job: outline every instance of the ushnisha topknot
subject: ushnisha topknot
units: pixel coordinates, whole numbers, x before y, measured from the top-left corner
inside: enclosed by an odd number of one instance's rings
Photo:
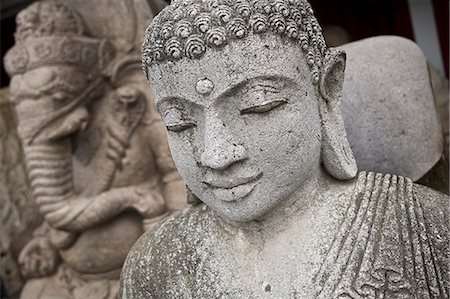
[[[148,66],[166,61],[175,61],[183,58],[194,59],[202,57],[208,48],[219,48],[236,40],[242,39],[251,34],[273,33],[298,42],[305,55],[306,59],[311,71],[314,84],[318,84],[322,62],[326,57],[328,50],[321,29],[310,5],[306,0],[175,0],[159,13],[146,30],[146,35],[142,49],[144,71],[148,79]]]

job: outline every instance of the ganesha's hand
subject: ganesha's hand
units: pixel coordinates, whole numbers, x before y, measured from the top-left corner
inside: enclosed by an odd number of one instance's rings
[[[132,207],[136,210],[145,218],[153,218],[165,213],[166,209],[165,203],[162,195],[157,192],[153,191],[143,190],[136,190],[134,193],[134,199],[132,205]]]
[[[163,214],[166,208],[164,201],[161,195],[153,190],[146,182],[140,185],[118,188],[114,188],[92,197],[75,197],[67,199],[57,205],[50,205],[43,207],[43,212],[46,222],[53,228],[70,232],[79,233],[111,219],[128,209],[133,209],[139,212],[143,218],[151,218]]]
[[[28,278],[35,278],[47,276],[52,275],[55,271],[58,265],[59,261],[59,257],[58,253],[56,249],[50,242],[48,238],[44,237],[35,237],[23,248],[19,256],[19,262],[22,274]]]

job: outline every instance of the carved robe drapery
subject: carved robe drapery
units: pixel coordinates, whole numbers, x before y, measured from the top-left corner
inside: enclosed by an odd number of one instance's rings
[[[362,172],[359,176],[351,206],[349,208],[325,260],[316,278],[318,286],[318,298],[448,298],[447,274],[448,253],[445,249],[448,232],[448,219],[444,214],[447,205],[442,205],[442,210],[433,210],[422,186],[413,184],[409,178]]]
[[[292,257],[296,245],[310,242],[294,231],[287,233],[289,242],[271,253],[285,258],[289,261],[287,266],[263,249],[253,250],[252,239],[237,227],[228,225],[210,208],[202,204],[189,208],[176,217],[169,219],[154,231],[143,236],[132,249],[126,260],[122,274],[122,298],[157,298],[161,294],[166,294],[167,298],[182,296],[186,298],[327,298],[383,298],[388,299],[447,298],[448,253],[445,248],[448,234],[447,197],[443,194],[413,183],[408,178],[380,174],[361,172],[354,184],[352,192],[347,194],[352,198],[340,198],[343,208],[339,207],[337,226],[331,226],[326,235],[320,235],[320,231],[311,232],[315,237],[330,240],[323,243],[324,250],[315,250],[313,254],[318,258],[318,265],[311,279],[301,285],[297,277],[304,277],[302,263],[309,263],[303,255]],[[240,281],[248,277],[249,273],[267,280],[258,285],[253,285]],[[276,270],[288,273],[282,282],[275,283],[270,274]],[[253,234],[257,241],[265,234],[257,229]],[[273,236],[262,242],[283,242]],[[244,266],[238,256],[244,256],[249,263]],[[265,269],[263,265],[273,259],[277,261]],[[290,289],[284,289],[283,283],[290,285]],[[317,217],[321,213],[311,213]],[[174,236],[168,240],[167,235]],[[231,260],[228,256],[237,257]],[[438,206],[442,209],[431,208]]]

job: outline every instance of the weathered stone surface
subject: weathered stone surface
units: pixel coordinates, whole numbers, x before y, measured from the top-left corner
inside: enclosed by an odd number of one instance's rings
[[[167,221],[153,233],[148,233],[139,240],[127,259],[122,279],[129,278],[121,298],[338,298],[338,294],[348,294],[352,299],[364,295],[368,298],[375,298],[385,275],[390,279],[385,298],[412,298],[419,293],[424,298],[430,298],[426,289],[415,289],[411,284],[425,285],[433,289],[436,297],[446,298],[446,294],[437,280],[447,270],[442,269],[448,257],[445,250],[434,251],[436,255],[431,258],[429,245],[419,238],[427,233],[416,224],[425,221],[428,229],[434,227],[434,223],[444,223],[440,218],[448,201],[444,195],[413,183],[407,178],[371,173],[360,173],[358,180],[336,189],[321,190],[330,198],[325,202],[320,202],[314,211],[300,212],[303,208],[294,203],[291,213],[283,213],[283,221],[250,223],[237,225],[229,222],[203,203],[187,209],[182,214]],[[435,247],[446,247],[440,233],[445,233],[445,229],[429,239]],[[412,262],[405,264],[401,263],[414,260],[423,275],[415,275]],[[412,193],[427,194],[421,201],[417,202]],[[416,210],[420,215],[415,214],[414,207],[417,203],[424,207]],[[437,261],[442,265],[434,270],[431,265]],[[427,280],[423,271],[429,271],[431,278]],[[340,196],[332,196],[338,189]]]
[[[413,42],[403,38],[390,36],[381,36],[344,45],[342,49],[347,53],[347,64],[342,107],[348,138],[358,164],[359,169],[400,175],[409,177],[414,181],[418,180],[434,166],[443,154],[443,135],[435,106],[433,92],[426,58],[418,47]]]
[[[38,209],[45,219],[44,224],[34,232],[34,237],[22,250],[19,257],[22,273],[28,279],[20,298],[113,298],[117,297],[119,272],[128,251],[142,233],[173,212],[184,207],[186,199],[184,184],[177,172],[169,151],[164,127],[159,116],[154,109],[153,97],[142,74],[140,60],[136,46],[139,42],[139,35],[128,34],[139,29],[143,17],[151,19],[152,12],[146,1],[99,1],[99,6],[90,6],[89,2],[48,0],[34,3],[17,16],[16,44],[5,57],[5,66],[11,77],[11,99],[18,117],[18,132],[23,145],[28,177]],[[108,6],[112,16],[122,15],[124,22],[106,22],[102,31],[103,18],[108,15]],[[99,19],[91,18],[102,10]],[[89,18],[83,20],[83,10]],[[126,49],[117,49],[126,44]],[[109,29],[115,31],[108,36]]]
[[[143,236],[129,253],[122,272],[120,295],[125,298],[447,298],[448,266],[448,222],[447,209],[448,197],[401,176],[357,172],[356,163],[346,137],[340,106],[344,78],[345,56],[343,52],[327,48],[311,7],[306,1],[244,1],[231,4],[227,1],[177,0],[160,13],[149,27],[143,49],[143,60],[147,76],[156,95],[155,102],[168,130],[169,143],[178,169],[198,204],[174,216]]]

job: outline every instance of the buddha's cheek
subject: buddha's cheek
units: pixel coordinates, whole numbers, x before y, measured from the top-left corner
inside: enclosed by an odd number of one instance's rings
[[[251,152],[250,162],[252,166],[264,173],[254,193],[255,199],[262,210],[266,210],[277,204],[302,185],[320,166],[321,128],[318,112],[313,105],[310,110],[306,106],[302,112],[291,108],[279,112],[284,115],[280,117],[274,113],[268,116],[266,121],[260,121],[250,126],[257,138],[246,140],[247,146]],[[311,118],[306,124],[298,120]],[[271,117],[276,117],[276,121],[270,121]]]
[[[198,142],[195,138],[196,134],[197,133],[193,130],[180,133],[168,132],[168,141],[172,157],[180,175],[184,181],[191,190],[200,190],[203,172],[198,163]]]

